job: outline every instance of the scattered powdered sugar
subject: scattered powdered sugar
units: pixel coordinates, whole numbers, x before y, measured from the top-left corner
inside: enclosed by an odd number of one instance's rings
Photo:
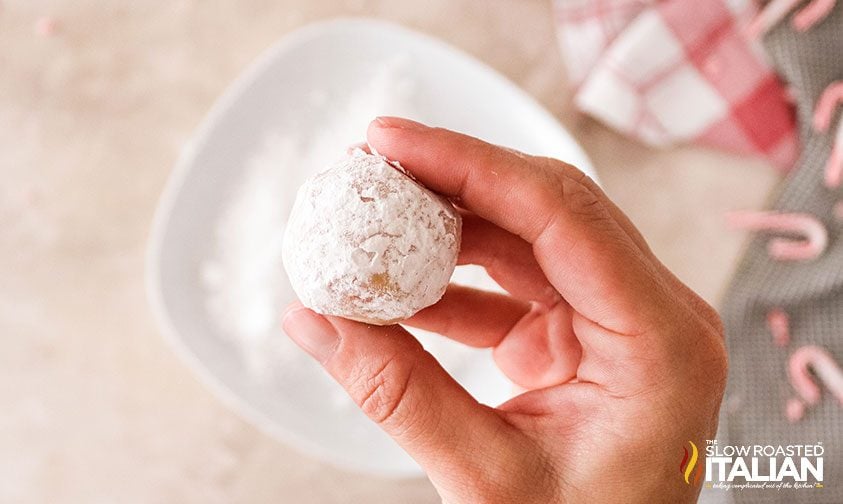
[[[390,164],[385,158],[355,149],[349,156],[307,181],[300,189],[289,220],[284,241],[283,260],[293,287],[303,304],[320,313],[339,316],[381,325],[403,320],[439,300],[444,293],[455,267],[461,231],[461,217],[447,200],[431,192]]]
[[[279,356],[287,356],[289,352],[277,352],[278,348],[273,336],[278,332],[279,305],[285,302],[278,288],[286,279],[279,260],[284,226],[287,215],[284,189],[288,175],[280,166],[287,166],[296,159],[298,152],[293,139],[270,134],[256,156],[250,160],[240,186],[234,190],[217,225],[217,245],[214,258],[206,261],[202,268],[202,280],[209,293],[208,308],[215,322],[237,347],[252,372],[261,375],[268,371],[267,367]]]
[[[295,299],[282,266],[282,244],[286,224],[297,188],[307,179],[343,155],[348,146],[363,141],[368,123],[377,115],[397,115],[419,118],[415,101],[416,85],[407,61],[395,60],[372,70],[372,78],[357,88],[340,95],[326,89],[313,90],[301,109],[287,112],[299,116],[319,117],[318,123],[305,128],[285,127],[282,132],[267,133],[254,155],[243,165],[230,168],[244,172],[241,181],[222,203],[223,207],[217,226],[215,246],[201,268],[201,279],[207,293],[207,305],[210,315],[233,348],[240,354],[251,377],[257,384],[278,381],[324,380],[314,385],[326,390],[337,408],[354,408],[349,399],[309,358],[284,335],[280,327],[280,315],[285,305]],[[445,368],[456,374],[475,356],[472,350],[434,335],[420,335],[424,346],[438,357]]]

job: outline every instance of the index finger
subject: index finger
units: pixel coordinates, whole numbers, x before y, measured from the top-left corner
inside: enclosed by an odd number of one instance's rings
[[[547,277],[557,290],[577,311],[606,328],[622,334],[643,333],[643,320],[659,316],[657,306],[665,294],[657,269],[629,237],[604,203],[590,188],[585,174],[565,163],[522,155],[465,135],[399,118],[383,117],[371,122],[368,131],[368,143],[386,157],[398,161],[423,184],[441,194],[458,199],[461,205],[532,244],[535,257]]]

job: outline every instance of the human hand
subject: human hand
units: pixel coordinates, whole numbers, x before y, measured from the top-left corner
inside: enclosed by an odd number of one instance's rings
[[[452,284],[440,302],[409,319],[406,324],[437,332],[471,346],[491,348],[500,370],[526,391],[495,409],[478,403],[401,326],[377,327],[317,314],[296,303],[287,308],[283,321],[285,332],[324,366],[370,418],[376,422],[419,462],[446,503],[611,502],[693,502],[700,487],[686,484],[678,470],[682,446],[714,437],[726,375],[726,357],[719,318],[715,311],[675,277],[656,259],[635,227],[590,179],[577,169],[558,160],[528,156],[452,132],[397,118],[378,118],[368,128],[368,143],[390,159],[397,160],[428,188],[454,199],[465,210],[460,263],[481,264],[510,295],[491,293]]]

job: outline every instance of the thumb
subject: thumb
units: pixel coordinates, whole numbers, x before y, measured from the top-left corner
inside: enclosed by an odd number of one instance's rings
[[[296,303],[287,308],[283,320],[284,331],[300,346],[318,361],[348,393],[358,406],[422,466],[437,487],[449,494],[466,492],[466,485],[475,485],[488,478],[503,477],[497,470],[506,471],[507,452],[514,454],[525,447],[518,442],[518,432],[491,408],[480,404],[467,393],[411,335],[398,325],[379,327],[334,317],[322,316]]]

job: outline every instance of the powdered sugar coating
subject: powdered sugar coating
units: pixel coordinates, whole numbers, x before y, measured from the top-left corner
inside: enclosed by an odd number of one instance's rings
[[[338,316],[380,325],[395,323],[438,301],[444,293],[456,264],[461,235],[461,218],[448,201],[425,188],[379,155],[370,155],[357,148],[352,154],[305,182],[299,190],[287,225],[282,252],[283,262],[293,288],[303,304],[319,313]]]

